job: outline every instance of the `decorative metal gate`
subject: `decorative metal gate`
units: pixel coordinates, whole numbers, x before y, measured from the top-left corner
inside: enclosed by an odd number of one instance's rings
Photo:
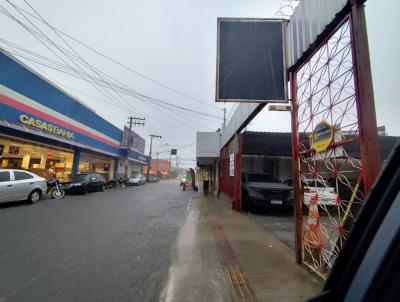
[[[302,65],[291,73],[292,97],[293,110],[292,115],[293,147],[296,207],[296,232],[297,262],[303,263],[324,278],[326,277],[347,238],[355,218],[376,175],[371,175],[371,169],[365,167],[369,159],[367,149],[368,137],[375,138],[371,146],[377,151],[376,125],[374,109],[370,127],[366,127],[365,103],[360,92],[360,71],[358,67],[360,60],[355,29],[353,16],[349,14],[337,26]],[[372,164],[379,170],[379,161]],[[375,159],[380,157],[376,154]]]

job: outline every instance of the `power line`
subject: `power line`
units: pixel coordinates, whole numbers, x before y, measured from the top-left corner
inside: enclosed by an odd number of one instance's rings
[[[29,21],[39,32],[39,33],[33,30],[28,26],[14,17],[3,7],[2,8],[8,13],[7,15],[22,26],[29,32],[54,54],[66,64],[66,66],[38,54],[40,59],[45,60],[46,63],[35,60],[30,57],[24,56],[18,52],[17,54],[28,60],[32,61],[47,67],[52,68],[58,71],[63,72],[76,77],[82,78],[103,94],[106,92],[100,91],[97,87],[93,86],[92,82],[97,83],[95,84],[112,90],[119,95],[116,89],[128,95],[133,96],[137,99],[144,101],[150,106],[149,99],[165,105],[157,104],[162,108],[178,113],[178,110],[185,110],[192,113],[195,113],[217,118],[217,117],[209,115],[179,106],[174,105],[164,101],[146,96],[131,89],[129,87],[105,74],[105,75],[115,81],[120,83],[130,90],[125,89],[106,80],[99,74],[104,73],[98,70],[87,62],[75,51],[75,56],[82,61],[88,66],[90,70],[96,73],[100,78],[95,77],[86,73],[70,56],[67,51],[50,39],[24,16],[23,17]],[[38,38],[38,34],[42,36],[61,52],[78,67],[80,71],[72,67],[63,59],[53,51]],[[165,107],[167,106],[175,107],[175,110]],[[33,52],[27,52],[31,55],[38,55]],[[123,102],[116,102],[121,106]],[[111,98],[115,100],[112,96],[107,93]],[[49,63],[54,64],[50,67]],[[46,21],[46,25],[50,26]],[[126,108],[126,104],[122,106]]]
[[[135,110],[131,108],[128,108],[127,105],[121,105],[120,103],[116,103],[105,99],[102,99],[79,90],[68,86],[64,84],[59,83],[53,79],[51,79],[51,81],[56,83],[59,85],[68,89],[74,90],[85,95],[95,99],[99,101],[114,105],[123,110],[131,111],[134,113],[140,114]],[[62,70],[57,68],[53,68],[50,66],[41,62],[34,60],[19,53],[15,52],[7,51],[10,53],[14,55],[19,56],[28,60],[34,63],[42,65],[70,75],[75,76],[74,74]],[[169,125],[177,128],[182,131],[186,132],[186,129],[182,128],[182,125],[178,125],[168,122],[164,120],[157,119],[152,117],[148,117],[149,119]],[[147,105],[151,105],[149,104],[147,103]],[[186,125],[190,127],[192,126]],[[44,75],[44,72],[40,72],[43,73]],[[157,109],[158,111],[158,108],[154,108]]]
[[[8,51],[12,54],[21,57],[30,61],[52,69],[62,72],[75,77],[81,78],[81,75],[75,75],[80,72],[75,70],[77,69],[72,69],[68,66],[64,66],[55,61],[52,60],[40,55],[34,53],[30,51],[27,51],[31,54],[38,55],[36,56],[40,58],[48,61],[46,63],[42,62],[20,53],[15,51]],[[193,114],[201,114],[207,116],[209,115],[199,112],[193,111],[193,110],[174,105],[170,107],[173,107],[177,109],[173,110],[167,106],[172,104],[166,102],[162,102],[162,103],[157,105],[168,110],[171,110],[176,113],[182,113],[177,110],[186,110],[188,114],[192,113]],[[0,39],[0,42],[16,47],[19,49],[23,50],[23,48],[19,47],[14,44],[3,39]],[[139,96],[134,97],[140,100],[145,102],[150,105],[147,101],[148,100]],[[206,120],[212,122],[217,122],[204,118],[201,119]],[[49,63],[58,65],[54,66],[49,65]],[[103,85],[96,82],[96,83],[101,86]],[[188,118],[187,115],[183,117]],[[160,104],[165,104],[164,106]],[[193,122],[190,118],[189,120]],[[92,78],[91,76],[88,77]],[[82,93],[84,92],[79,91]],[[67,70],[64,69],[67,68]],[[74,72],[71,71],[74,70]],[[126,104],[125,107],[126,109]]]
[[[73,40],[77,43],[90,50],[100,56],[120,66],[129,71],[158,85],[170,91],[187,98],[198,103],[209,106],[216,109],[219,109],[219,107],[212,105],[197,98],[191,96],[176,89],[170,87],[144,74],[139,72],[128,66],[104,54],[83,42],[76,38],[70,35],[47,23],[28,2],[24,0],[27,5],[41,17],[37,19],[37,17],[16,5],[12,4],[27,14],[41,22],[46,24],[54,31],[68,38]]]
[[[85,74],[85,71],[73,60],[72,60],[60,46],[54,42],[46,35],[35,25],[17,8],[14,4],[7,0],[5,1],[10,4],[14,9],[18,11],[18,13],[34,27],[37,31],[32,30],[31,28],[19,20],[14,17],[7,9],[0,5],[1,8],[5,11],[6,15],[19,24],[26,30],[51,52],[68,66],[70,66],[64,59],[42,41],[38,36],[39,34],[52,45],[66,57]],[[94,88],[104,95],[108,94],[107,95],[112,98],[112,96],[99,87],[97,87],[90,81],[86,78],[82,78],[86,81]]]
[[[86,80],[93,82],[100,86],[114,90],[116,89],[123,93],[136,98],[140,98],[153,101],[168,106],[191,113],[200,115],[221,120],[221,117],[198,111],[188,108],[172,104],[168,102],[152,97],[146,96],[133,90],[128,86],[122,83],[124,85],[129,88],[124,88],[113,83],[105,81],[104,78],[99,79],[88,74],[78,70],[74,68],[69,65],[65,65],[29,50],[9,41],[0,38],[1,42],[9,46],[25,52],[30,55],[45,61],[45,63],[39,61],[19,52],[13,51],[12,53],[23,58],[36,63],[56,70],[62,72],[66,73],[73,76],[77,75],[78,78],[82,78],[82,76],[86,76]],[[48,65],[52,64],[53,66]],[[164,106],[158,105],[162,107]]]

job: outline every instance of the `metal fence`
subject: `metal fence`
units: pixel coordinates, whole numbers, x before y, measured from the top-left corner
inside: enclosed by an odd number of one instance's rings
[[[375,114],[373,106],[373,96],[366,96],[366,91],[371,88],[369,64],[366,69],[359,64],[369,55],[361,48],[369,45],[361,42],[366,41],[365,22],[362,7],[354,4],[348,14],[330,32],[306,60],[291,72],[292,100],[293,107],[292,118],[293,168],[295,177],[296,219],[296,258],[298,263],[303,263],[322,277],[326,278],[345,242],[368,192],[380,166]],[[370,87],[361,82],[366,79]],[[372,103],[372,110],[365,110]]]

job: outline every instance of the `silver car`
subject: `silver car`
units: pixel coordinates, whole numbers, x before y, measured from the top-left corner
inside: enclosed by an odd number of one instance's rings
[[[141,174],[136,174],[128,179],[128,185],[136,185],[140,186],[146,184],[146,177]]]
[[[22,170],[10,169],[0,169],[0,203],[5,202],[27,200],[32,203],[36,203],[46,194],[47,188],[47,183],[45,179],[33,173],[26,171]]]

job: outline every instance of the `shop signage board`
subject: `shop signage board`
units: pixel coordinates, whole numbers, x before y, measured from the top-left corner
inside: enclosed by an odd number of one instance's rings
[[[144,154],[145,150],[145,139],[144,139],[138,134],[135,131],[131,130],[131,136],[130,134],[131,142],[131,148],[134,150]],[[129,128],[125,126],[124,129],[122,142],[121,146],[123,147],[127,147],[128,145],[129,132]]]
[[[149,160],[149,157],[144,155],[143,154],[139,152],[134,150],[130,150],[129,153],[129,159],[132,160],[143,163],[144,164],[148,164]]]
[[[47,132],[61,136],[65,138],[73,140],[74,138],[74,134],[73,132],[53,124],[34,117],[26,114],[22,114],[19,116],[19,120],[22,124],[36,128]]]
[[[217,33],[217,66],[216,89],[216,102],[233,102],[286,103],[287,95],[286,66],[285,41],[285,29],[287,25],[287,21],[280,19],[223,18],[222,18],[218,18],[217,24],[218,28]]]

